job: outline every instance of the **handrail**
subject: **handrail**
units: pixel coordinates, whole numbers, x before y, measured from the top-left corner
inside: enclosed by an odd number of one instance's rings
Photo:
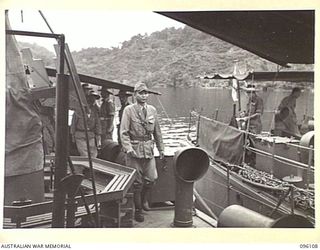
[[[295,167],[303,169],[308,169],[309,167],[308,165],[294,160],[277,155],[274,155],[270,153],[260,150],[259,149],[248,146],[246,148],[252,151],[268,157],[273,158],[276,160],[289,163],[290,164],[295,165],[297,165],[293,167]],[[310,166],[311,170],[315,169],[314,168],[314,166]]]

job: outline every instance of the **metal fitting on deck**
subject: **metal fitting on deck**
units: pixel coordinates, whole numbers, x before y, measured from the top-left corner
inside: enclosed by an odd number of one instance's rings
[[[191,227],[193,223],[192,217],[193,201],[193,183],[197,180],[201,178],[206,172],[209,166],[209,158],[206,152],[200,148],[195,147],[191,147],[176,152],[174,158],[174,167],[176,180],[175,201],[175,215],[173,225],[176,227]]]

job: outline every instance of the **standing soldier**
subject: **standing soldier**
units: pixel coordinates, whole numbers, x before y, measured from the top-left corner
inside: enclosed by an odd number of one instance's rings
[[[248,132],[256,134],[260,134],[262,130],[262,126],[261,117],[263,113],[264,109],[263,100],[257,95],[255,85],[249,85],[243,90],[245,90],[248,97],[247,109],[246,111],[240,119],[240,120],[244,121],[246,131],[248,128]],[[255,167],[256,163],[256,154],[250,150],[246,150],[245,160],[250,166]],[[249,136],[249,140],[251,138],[250,134]]]
[[[118,94],[115,95],[119,97],[121,105],[121,107],[119,111],[119,122],[117,126],[118,137],[118,141],[119,145],[121,145],[120,134],[120,129],[121,121],[124,109],[126,106],[130,105],[129,100],[128,102],[128,97],[132,95],[126,91],[122,90],[120,90]]]
[[[296,100],[300,97],[301,93],[301,89],[297,87],[294,87],[290,95],[282,99],[275,116],[275,134],[281,136],[293,137],[300,138],[301,136],[298,125],[296,111],[295,113],[296,104]]]
[[[102,133],[101,136],[102,144],[102,148],[105,144],[107,139],[108,140],[112,140],[112,136],[114,128],[113,121],[114,123],[115,107],[114,103],[111,99],[110,96],[112,93],[106,87],[102,87],[99,91],[101,92],[102,102],[100,109],[100,117]]]
[[[151,190],[152,186],[158,177],[153,150],[155,141],[157,147],[160,155],[161,160],[164,156],[164,147],[160,128],[155,107],[146,104],[149,92],[147,86],[143,83],[139,83],[135,85],[134,94],[136,102],[124,108],[120,129],[120,134],[122,146],[127,155],[126,161],[126,165],[136,169],[137,175],[134,185],[135,220],[139,222],[145,221],[142,211],[142,204],[145,203]]]
[[[89,94],[92,89],[92,87],[90,87],[90,85],[86,83],[85,83],[81,85],[84,93],[86,97],[88,94],[89,96]]]
[[[99,110],[95,100],[99,99],[99,95],[92,91],[86,96],[87,100],[89,113],[85,114],[87,122],[87,128],[89,143],[90,152],[92,157],[97,157],[97,148],[101,146],[101,126],[99,118]],[[80,109],[79,109],[74,112],[72,119],[71,127],[70,131],[73,142],[75,142],[79,153],[82,156],[88,156],[87,146],[86,141],[86,129],[84,123],[84,118]]]
[[[249,130],[249,132],[257,134],[260,134],[262,130],[261,116],[262,116],[264,108],[263,101],[256,93],[256,89],[254,85],[249,85],[245,88],[242,88],[245,90],[248,97],[249,98],[246,111],[239,120],[243,120],[247,123],[246,126]]]

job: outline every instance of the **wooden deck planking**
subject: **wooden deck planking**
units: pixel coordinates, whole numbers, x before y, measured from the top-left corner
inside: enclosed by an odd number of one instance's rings
[[[174,208],[167,208],[169,209],[150,210],[152,211],[144,212],[145,221],[140,223],[135,221],[134,222],[133,227],[136,228],[172,228],[172,226],[174,219]],[[193,227],[198,228],[213,228],[213,225],[210,223],[204,222],[206,221],[202,219],[197,216],[193,216]]]

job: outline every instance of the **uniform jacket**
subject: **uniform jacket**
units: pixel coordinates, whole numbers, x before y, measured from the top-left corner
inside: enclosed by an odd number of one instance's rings
[[[109,134],[110,137],[112,137],[112,132],[114,128],[113,122],[114,120],[115,110],[115,106],[113,102],[110,98],[103,100],[100,109],[100,118],[102,134],[104,135]]]
[[[247,105],[247,114],[248,116],[251,115],[258,113],[263,114],[264,107],[263,105],[263,101],[259,96],[255,96],[257,97],[250,99],[248,104]],[[256,116],[258,117],[250,118],[249,128],[250,132],[257,133],[261,133],[262,129],[261,116]]]
[[[100,109],[100,117],[107,118],[111,117],[112,119],[115,113],[115,106],[112,100],[108,98],[108,99],[102,101],[102,103]]]
[[[279,112],[280,111],[286,108],[288,109],[288,114],[284,119],[278,120],[275,126],[288,133],[294,135],[300,135],[300,131],[299,131],[297,119],[295,111],[296,103],[296,99],[290,95],[290,96],[285,97],[281,102],[278,108]]]
[[[101,135],[101,126],[99,118],[99,109],[97,106],[93,106],[92,108],[91,106],[90,112],[87,116],[87,123],[88,135],[89,139],[93,138],[98,135]],[[81,110],[76,110],[73,115],[72,119],[71,128],[71,134],[76,137],[74,138],[81,139],[85,139],[85,130],[84,121]]]
[[[150,105],[146,105],[147,109],[147,115],[145,119],[142,110],[141,105],[136,103],[128,106],[124,109],[120,127],[120,134],[122,145],[126,152],[134,150],[138,158],[145,158],[149,159],[153,158],[153,153],[154,141],[159,151],[163,151],[164,149],[160,127],[158,120],[157,115],[156,109]]]
[[[129,104],[131,103],[127,102],[123,105],[121,105],[121,107],[119,111],[119,124],[121,124],[121,120],[123,115],[123,112],[126,106],[131,105]]]

